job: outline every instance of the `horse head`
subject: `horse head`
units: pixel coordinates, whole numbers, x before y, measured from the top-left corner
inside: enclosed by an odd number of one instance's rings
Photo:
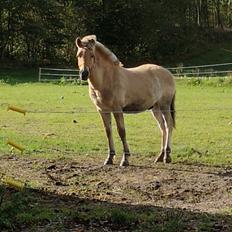
[[[93,67],[95,63],[95,52],[96,36],[94,35],[88,35],[90,36],[86,36],[81,39],[78,37],[76,40],[76,46],[78,50],[77,53],[77,64],[79,68],[80,72],[80,76],[81,80],[87,80]]]

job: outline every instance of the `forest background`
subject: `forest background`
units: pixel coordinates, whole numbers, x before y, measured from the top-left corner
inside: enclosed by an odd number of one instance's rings
[[[165,65],[177,65],[185,60],[200,54],[216,44],[232,41],[232,0],[124,0],[0,0],[0,66],[8,65],[39,66],[74,66],[76,50],[74,43],[76,37],[88,34],[96,34],[99,40],[115,52],[121,61],[127,66],[137,65],[142,63],[149,62]]]

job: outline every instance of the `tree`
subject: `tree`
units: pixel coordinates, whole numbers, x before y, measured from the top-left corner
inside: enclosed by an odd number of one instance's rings
[[[214,38],[227,38],[224,36],[230,36],[232,24],[232,5],[231,0],[153,0],[41,0],[1,0],[0,5],[0,57],[3,61],[8,60],[30,65],[47,64],[53,65],[74,64],[76,50],[74,45],[75,37],[87,34],[96,34],[99,40],[101,41],[114,51],[124,63],[131,65],[147,62],[166,63],[189,55],[197,48],[203,44],[207,45],[207,40],[213,41]],[[223,32],[223,37],[220,36]]]

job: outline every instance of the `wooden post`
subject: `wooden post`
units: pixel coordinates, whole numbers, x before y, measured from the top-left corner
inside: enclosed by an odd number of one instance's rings
[[[39,66],[39,82],[41,82],[41,68]]]

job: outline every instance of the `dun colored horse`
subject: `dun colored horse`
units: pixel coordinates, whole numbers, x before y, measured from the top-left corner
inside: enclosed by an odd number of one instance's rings
[[[162,134],[161,151],[155,162],[162,162],[166,163],[171,162],[171,141],[172,131],[175,126],[175,83],[173,77],[170,72],[166,69],[157,65],[149,64],[142,65],[134,68],[124,68],[114,53],[112,52],[97,40],[95,35],[90,35],[76,39],[76,45],[78,49],[77,54],[77,59],[80,72],[80,76],[82,80],[88,80],[90,97],[100,114],[102,118],[108,140],[109,150],[108,156],[104,164],[113,164],[113,160],[115,153],[111,124],[111,113],[113,114],[116,121],[118,132],[122,142],[124,151],[120,166],[125,166],[129,165],[129,160],[130,153],[126,138],[123,113],[138,113],[149,109],[158,123]]]

